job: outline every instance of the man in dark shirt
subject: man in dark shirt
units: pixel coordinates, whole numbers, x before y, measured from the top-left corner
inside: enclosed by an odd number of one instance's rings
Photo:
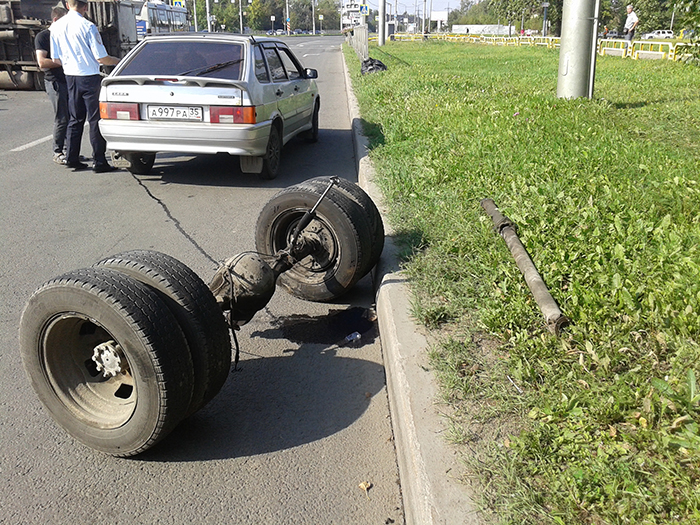
[[[47,28],[36,35],[35,46],[38,65],[44,73],[45,89],[52,103],[54,112],[53,149],[53,161],[62,164],[66,163],[64,148],[69,117],[68,94],[66,79],[61,64],[51,59],[50,46],[50,32]],[[60,6],[55,6],[51,12],[52,21],[54,22],[66,14],[67,10]]]

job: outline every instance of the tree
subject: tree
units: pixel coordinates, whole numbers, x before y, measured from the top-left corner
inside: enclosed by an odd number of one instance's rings
[[[316,14],[317,26],[318,24],[318,16],[323,14],[323,26],[324,30],[332,30],[340,28],[340,0],[318,0],[316,7]]]

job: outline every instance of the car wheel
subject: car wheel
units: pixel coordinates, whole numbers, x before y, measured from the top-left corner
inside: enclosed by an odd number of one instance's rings
[[[176,319],[154,291],[129,277],[113,270],[90,268],[71,272],[46,283],[33,294],[22,314],[20,325],[20,351],[24,367],[35,391],[56,422],[77,440],[96,450],[123,457],[135,455],[148,449],[169,433],[185,416],[191,399],[193,383],[193,371],[187,343]]]
[[[316,217],[304,231],[316,239],[318,246],[314,252],[300,261],[279,277],[278,283],[293,295],[309,301],[329,301],[343,295],[369,270],[367,262],[371,252],[371,240],[367,222],[360,207],[340,192],[330,192],[316,210]],[[319,194],[310,188],[297,185],[283,190],[266,204],[258,217],[255,234],[257,251],[264,254],[273,254],[287,246],[301,218],[318,200]]]
[[[319,118],[320,106],[320,102],[317,98],[314,108],[312,118],[312,128],[307,132],[306,139],[309,143],[315,143],[318,141],[319,129]]]
[[[265,154],[263,157],[263,165],[262,170],[259,174],[259,177],[264,180],[271,180],[277,177],[279,170],[282,146],[282,140],[280,130],[278,125],[272,124],[270,134]]]
[[[382,219],[379,211],[375,204],[366,192],[356,184],[340,177],[337,184],[332,191],[340,191],[353,201],[363,211],[362,216],[367,220],[371,238],[371,246],[370,255],[367,261],[368,266],[365,271],[371,270],[378,262],[384,247],[385,233]],[[310,179],[299,184],[309,188],[320,196],[327,187],[330,182],[330,177],[326,176]]]
[[[148,175],[153,167],[156,157],[156,153],[130,152],[125,152],[121,155],[127,160],[129,164],[126,169],[131,173],[137,175]]]
[[[203,407],[217,395],[228,377],[231,363],[231,343],[228,328],[222,312],[208,286],[188,267],[177,259],[159,252],[146,250],[136,250],[115,255],[98,262],[94,267],[106,267],[123,273],[154,289],[176,318],[185,335],[190,351],[194,372],[194,386],[192,398],[187,415],[192,414]]]

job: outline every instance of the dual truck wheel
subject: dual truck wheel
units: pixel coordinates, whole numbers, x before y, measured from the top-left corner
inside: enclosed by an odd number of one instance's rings
[[[231,363],[231,344],[227,323],[209,287],[188,267],[173,257],[155,251],[135,250],[105,258],[89,268],[71,271],[44,284],[32,295],[21,316],[20,347],[23,364],[35,392],[58,424],[77,440],[94,449],[124,458],[143,452],[165,437],[179,422],[203,407],[217,395],[227,378]],[[370,198],[354,184],[342,180],[321,202],[309,227],[321,241],[315,251],[279,278],[279,284],[300,298],[316,301],[329,301],[345,293],[377,263],[383,246],[384,234],[380,215]],[[328,185],[328,177],[321,177],[285,189],[265,205],[255,226],[257,251],[269,255],[286,246],[300,218],[313,206]]]

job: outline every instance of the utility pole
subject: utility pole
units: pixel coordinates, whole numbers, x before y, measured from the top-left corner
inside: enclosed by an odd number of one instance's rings
[[[542,36],[547,36],[546,32],[547,14],[547,8],[548,8],[550,4],[549,2],[545,2],[541,4],[544,9],[543,19],[543,23]]]
[[[240,32],[242,36],[244,34],[243,19],[243,11],[242,6],[243,0],[239,0],[239,14]]]
[[[285,20],[287,36],[288,35],[290,34],[290,21],[289,4],[289,0],[286,0],[286,20]]]
[[[378,45],[381,46],[385,45],[386,39],[386,0],[379,0],[378,28]]]
[[[582,97],[592,98],[595,73],[597,38],[598,15],[600,6],[600,0],[564,0],[562,15],[562,29],[557,90],[557,97],[567,99]]]
[[[316,34],[315,15],[315,0],[312,0],[311,4],[312,6],[312,34],[314,35]]]
[[[207,27],[207,31],[211,34],[211,20],[210,9],[209,0],[205,0],[206,4]]]

